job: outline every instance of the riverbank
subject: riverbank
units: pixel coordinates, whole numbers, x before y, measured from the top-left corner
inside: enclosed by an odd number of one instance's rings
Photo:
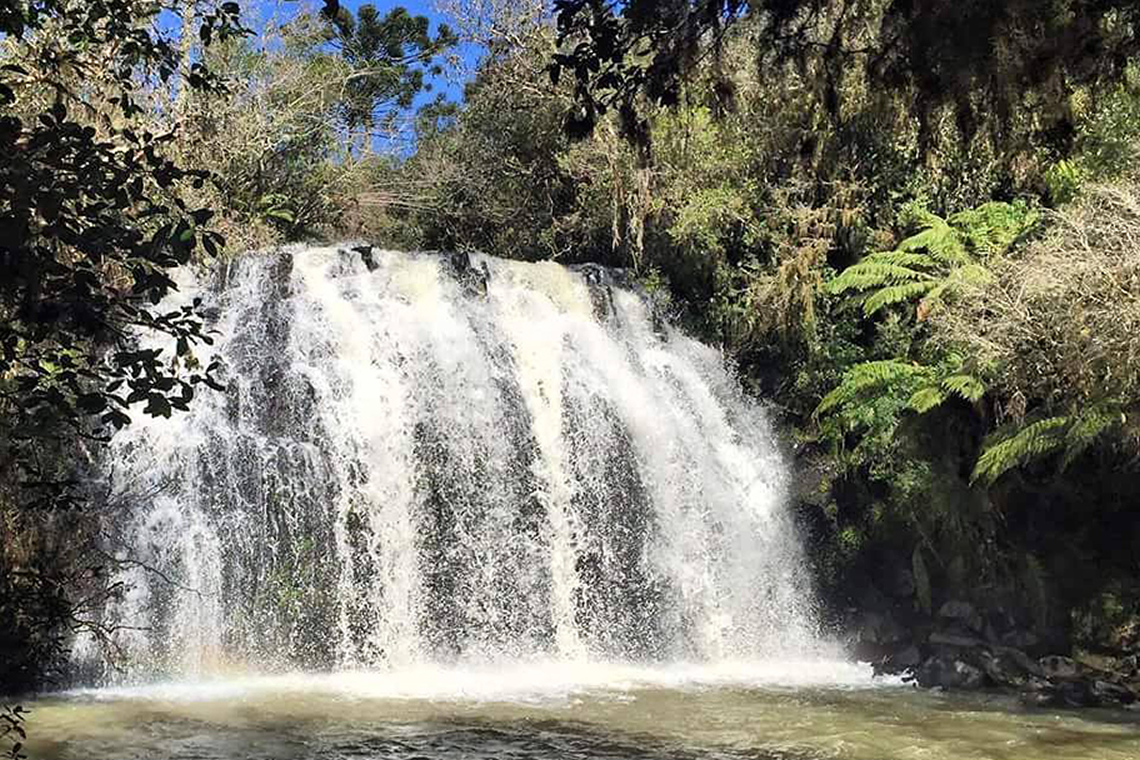
[[[1079,653],[1074,656],[1056,653],[1040,654],[1047,650],[1033,632],[1000,625],[1004,618],[993,610],[982,614],[970,602],[951,600],[943,603],[932,618],[904,610],[902,615],[885,608],[852,611],[848,636],[852,657],[872,664],[876,673],[896,675],[921,687],[958,692],[998,692],[1016,696],[1023,705],[1065,708],[1102,707],[1140,709],[1140,659],[1135,654],[1112,657]]]

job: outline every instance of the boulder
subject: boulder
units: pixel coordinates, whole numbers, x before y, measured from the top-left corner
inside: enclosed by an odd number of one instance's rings
[[[1040,677],[1040,670],[1035,662],[1022,652],[1011,649],[989,649],[981,651],[979,660],[985,673],[995,685],[1020,689],[1029,686],[1036,680],[1045,686],[1047,682]]]
[[[892,556],[887,560],[876,576],[881,579],[882,587],[886,594],[896,599],[909,600],[914,596],[916,588],[913,572],[910,568],[910,560]]]
[[[1092,682],[1081,679],[1076,679],[1065,681],[1061,681],[1055,684],[1055,690],[1060,705],[1070,707],[1091,707],[1100,705],[1100,701],[1093,687]]]
[[[452,276],[469,295],[486,296],[490,277],[486,262],[481,267],[472,261],[471,254],[463,250],[442,255],[442,262]]]
[[[1130,705],[1137,701],[1138,697],[1131,689],[1123,685],[1102,680],[1093,680],[1091,685],[1092,691],[1100,704],[1111,705]]]
[[[361,245],[351,248],[352,251],[360,254],[362,260],[366,267],[370,271],[375,271],[379,265],[375,260],[373,253],[373,245]]]
[[[984,642],[980,639],[976,637],[952,631],[935,631],[930,634],[928,641],[932,645],[949,646],[963,648],[976,648],[984,646]]]
[[[919,684],[926,687],[939,687],[949,690],[976,690],[985,684],[986,678],[982,670],[960,659],[939,654],[923,662],[917,670],[915,675]]]
[[[1075,661],[1070,658],[1058,655],[1049,655],[1039,659],[1038,663],[1043,674],[1050,679],[1069,679],[1076,678],[1081,672],[1081,668]]]
[[[905,640],[906,632],[890,615],[876,612],[864,612],[858,617],[855,627],[858,640],[874,644],[892,644]]]
[[[918,666],[921,662],[921,654],[917,646],[912,644],[895,653],[888,657],[887,665],[896,672],[903,670],[911,669]]]
[[[938,611],[938,619],[955,621],[966,627],[972,631],[979,632],[983,631],[983,620],[971,603],[959,600],[951,600],[944,603]]]
[[[1041,639],[1032,631],[1016,629],[1005,633],[1000,637],[1002,645],[1009,647],[1027,651],[1033,650],[1041,646]]]

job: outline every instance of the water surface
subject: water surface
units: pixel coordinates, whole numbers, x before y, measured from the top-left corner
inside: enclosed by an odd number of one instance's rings
[[[827,758],[862,760],[1136,760],[1140,757],[1140,714],[1133,712],[1040,710],[1021,707],[1011,699],[990,695],[951,695],[913,689],[896,681],[873,681],[859,666],[820,662],[782,663],[778,666],[741,663],[660,668],[574,663],[517,665],[510,668],[415,668],[404,671],[258,677],[70,692],[41,699],[32,705],[30,756],[44,760],[124,760],[134,758],[288,760],[316,758],[533,759],[819,760]]]

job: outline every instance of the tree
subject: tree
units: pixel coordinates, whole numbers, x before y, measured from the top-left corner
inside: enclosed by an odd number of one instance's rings
[[[443,71],[438,58],[458,41],[448,26],[442,25],[431,36],[429,19],[424,16],[413,16],[399,6],[382,18],[374,5],[364,4],[358,10],[355,19],[347,9],[341,8],[333,23],[333,42],[352,69],[344,85],[343,108],[345,124],[351,133],[360,130],[362,154],[371,152],[375,126],[389,126],[401,110],[409,108],[418,94],[431,89],[425,81],[425,75],[437,75]]]
[[[15,53],[0,75],[0,147],[7,159],[0,169],[0,360],[0,413],[6,434],[0,456],[25,496],[44,508],[67,505],[74,497],[74,482],[57,471],[48,447],[77,437],[100,440],[129,421],[127,408],[144,402],[147,414],[166,416],[191,401],[196,383],[213,383],[209,369],[191,372],[193,345],[210,341],[192,307],[170,311],[154,309],[175,286],[168,271],[189,261],[194,250],[216,251],[222,240],[207,228],[212,210],[188,207],[178,190],[207,180],[202,172],[177,165],[163,153],[173,136],[132,129],[141,113],[134,78],[139,75],[170,83],[180,71],[188,88],[217,91],[222,85],[201,62],[182,62],[175,42],[150,26],[160,6],[135,0],[98,0],[82,3],[55,0],[26,4],[10,0],[0,8],[0,28],[18,43]],[[206,41],[242,34],[236,3],[226,2],[202,17],[201,38]],[[150,330],[169,335],[177,344],[177,357],[170,362],[157,350],[135,348],[134,330]]]
[[[1029,133],[1063,151],[1071,147],[1074,131],[1066,100],[1075,88],[1121,79],[1127,62],[1140,46],[1140,6],[1133,0],[1064,0],[1048,4],[1032,0],[930,0],[923,2],[876,0],[634,0],[619,4],[577,0],[555,0],[562,51],[552,59],[551,76],[573,75],[578,103],[567,124],[572,133],[588,131],[607,110],[619,111],[630,135],[646,139],[637,103],[640,97],[659,104],[676,104],[682,85],[705,55],[717,56],[727,28],[745,16],[759,21],[757,63],[764,71],[791,64],[812,75],[818,102],[834,116],[843,109],[840,94],[845,79],[860,71],[870,92],[882,92],[919,118],[923,146],[932,147],[937,135],[935,116],[947,110],[952,113],[962,140],[968,144],[985,127],[994,143],[1013,147]],[[731,99],[731,85],[724,81],[718,93],[725,102]]]
[[[114,592],[104,583],[98,559],[84,553],[91,544],[91,522],[77,523],[85,492],[75,473],[80,443],[100,443],[129,421],[132,407],[164,418],[188,405],[200,384],[218,388],[213,365],[201,366],[194,349],[210,340],[195,304],[171,310],[159,304],[176,287],[171,272],[199,253],[214,254],[223,242],[209,226],[214,211],[187,202],[188,191],[210,180],[207,173],[169,158],[174,132],[149,129],[139,84],[220,93],[225,86],[202,60],[184,60],[177,41],[155,23],[160,12],[177,10],[174,3],[143,0],[0,0],[0,33],[5,37],[0,69],[0,271],[0,509],[4,538],[0,545],[0,621],[5,633],[0,678],[8,691],[31,688],[62,660],[63,642],[89,625],[85,607]],[[202,5],[198,37],[206,44],[243,35],[236,2]],[[137,337],[146,331],[166,337],[176,351],[140,347]]]

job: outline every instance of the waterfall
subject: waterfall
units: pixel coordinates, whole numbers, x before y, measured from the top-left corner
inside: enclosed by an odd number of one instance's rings
[[[203,298],[224,369],[225,392],[200,391],[189,412],[154,421],[140,416],[111,443],[106,464],[122,514],[108,540],[125,563],[116,579],[128,590],[104,612],[131,679],[199,677],[229,669],[258,670],[392,668],[428,663],[523,663],[531,661],[710,662],[800,654],[814,643],[811,596],[802,553],[784,503],[788,474],[764,410],[744,394],[718,353],[656,318],[645,300],[607,270],[472,257],[323,248],[297,248],[242,258],[182,288],[177,298]]]

